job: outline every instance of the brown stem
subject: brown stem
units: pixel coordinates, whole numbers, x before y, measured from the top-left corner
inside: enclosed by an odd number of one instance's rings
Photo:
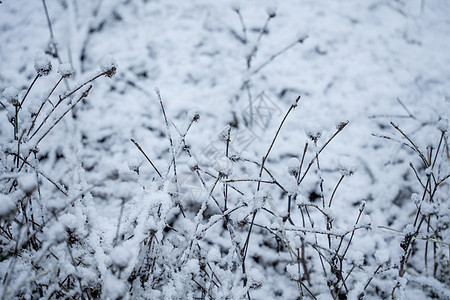
[[[156,167],[144,151],[141,147],[134,139],[130,139],[135,145],[138,149],[144,156],[147,160],[152,166],[159,176],[161,179],[162,177],[162,176],[158,169]]]

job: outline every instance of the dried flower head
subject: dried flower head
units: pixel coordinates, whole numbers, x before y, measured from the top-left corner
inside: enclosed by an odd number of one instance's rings
[[[350,176],[354,174],[356,172],[357,168],[356,164],[355,164],[354,160],[347,156],[342,156],[338,158],[338,166],[340,173],[344,176]]]
[[[103,73],[105,73],[106,76],[111,77],[116,73],[118,65],[115,59],[112,55],[108,54],[107,53],[102,59],[100,63],[100,68]]]
[[[74,74],[74,71],[70,63],[67,63],[59,65],[58,69],[58,73],[64,78],[68,78]]]
[[[13,87],[7,87],[3,92],[3,96],[6,100],[6,101],[15,106],[18,105],[19,105],[19,100],[18,93],[19,93],[17,89]]]
[[[40,51],[36,53],[34,61],[34,67],[36,71],[39,76],[47,76],[50,72],[52,69],[52,65],[50,60],[46,54],[42,51]]]
[[[309,125],[308,123],[306,130],[305,128],[305,132],[308,138],[310,138],[312,141],[317,142],[317,141],[322,135],[322,130],[318,125],[314,123],[310,123]]]

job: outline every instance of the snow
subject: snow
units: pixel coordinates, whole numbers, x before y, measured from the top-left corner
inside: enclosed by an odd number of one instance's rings
[[[288,166],[287,169],[289,174],[292,176],[298,176],[299,169],[300,163],[299,159],[294,157],[295,158],[291,158],[288,162]]]
[[[412,194],[411,195],[411,199],[415,205],[419,205],[421,201],[421,198],[419,194],[415,193],[414,193]]]
[[[286,266],[286,270],[290,276],[291,280],[295,280],[295,281],[300,279],[299,276],[298,265],[296,264],[291,263]]]
[[[3,218],[5,218],[14,213],[16,209],[16,204],[13,200],[9,195],[1,194],[0,195],[0,216]]]
[[[308,138],[309,138],[313,141],[317,141],[322,136],[323,130],[320,126],[320,125],[314,122],[308,122],[310,123],[306,124],[305,131],[306,134]]]
[[[37,187],[37,178],[35,174],[29,174],[22,176],[18,179],[18,183],[21,190],[27,194],[31,194]]]
[[[221,255],[219,249],[217,248],[211,248],[208,253],[208,255],[207,259],[212,262],[218,263],[221,259]]]
[[[65,241],[67,237],[67,235],[65,227],[60,223],[55,223],[54,225],[47,230],[46,235],[48,236],[48,240],[55,243],[61,243]]]
[[[63,63],[65,64],[60,64],[58,67],[58,72],[62,77],[67,78],[68,78],[74,74],[74,71],[71,64],[69,63]]]
[[[114,57],[110,54],[107,54],[101,59],[100,64],[100,68],[102,72],[107,74],[108,77],[112,77],[116,72],[118,66],[116,61]]]
[[[222,156],[216,160],[214,165],[214,169],[225,176],[228,176],[232,174],[232,162],[228,157],[224,156]]]
[[[13,87],[7,87],[3,92],[2,94],[3,96],[7,101],[9,103],[13,105],[17,105],[18,103],[18,95],[19,93],[17,89]]]
[[[301,278],[317,299],[357,298],[380,264],[384,264],[364,291],[365,299],[378,299],[391,295],[396,281],[402,281],[393,298],[418,299],[447,296],[448,238],[450,231],[448,179],[437,185],[450,171],[448,156],[448,116],[450,48],[450,4],[443,0],[429,1],[292,1],[203,1],[46,1],[53,32],[49,32],[41,1],[2,1],[0,12],[0,118],[0,206],[1,222],[0,241],[0,297],[32,297],[89,298],[87,291],[100,298],[182,299],[186,298],[233,299],[247,298],[247,291],[252,299],[298,299],[297,279]],[[398,276],[406,236],[417,232],[403,279]],[[348,294],[329,262],[338,261],[343,254],[342,275],[347,277]],[[130,139],[137,140],[161,174],[160,178]],[[297,252],[304,256],[311,279],[307,280],[303,264],[298,275]],[[169,124],[167,128],[154,87],[158,85]],[[419,208],[428,218],[414,222]],[[3,256],[14,251],[16,245],[23,245],[15,256]],[[28,162],[23,164],[16,159],[17,152]],[[92,84],[89,95],[77,102]],[[271,150],[261,171],[261,160]],[[379,234],[378,226],[391,229]],[[435,247],[437,270],[434,276],[434,256]],[[54,128],[38,142],[52,124]],[[326,208],[333,194],[332,209]],[[428,268],[423,262],[428,250]],[[27,93],[27,101],[18,105]],[[305,298],[311,298],[304,288]]]
[[[388,249],[380,249],[375,252],[375,258],[377,262],[377,264],[384,264],[389,261],[390,257],[390,254]]]
[[[42,51],[38,51],[35,55],[34,62],[34,66],[36,73],[40,76],[46,76],[50,73],[52,69],[52,65],[50,60],[46,54]]]
[[[129,249],[126,248],[126,246],[116,246],[111,252],[110,257],[112,261],[113,265],[114,265],[121,269],[126,268],[131,260],[132,254]]]
[[[127,163],[130,170],[131,171],[135,172],[139,172],[139,168],[142,166],[143,162],[143,158],[140,156],[134,156],[130,158]]]
[[[191,259],[187,261],[185,267],[186,265],[186,271],[191,274],[197,274],[200,268],[198,262],[199,261],[195,259]]]
[[[344,176],[349,176],[353,175],[356,171],[357,169],[357,165],[356,163],[351,157],[347,156],[340,156],[338,159],[338,166],[339,170],[343,177]]]
[[[116,299],[120,298],[124,295],[125,291],[126,288],[124,283],[113,275],[111,274],[107,274],[104,279],[103,288],[103,297],[105,297],[105,299]]]
[[[437,128],[442,132],[447,132],[448,130],[448,119],[446,118],[441,118],[437,124]]]

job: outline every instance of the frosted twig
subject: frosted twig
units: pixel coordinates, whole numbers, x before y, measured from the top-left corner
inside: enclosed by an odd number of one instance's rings
[[[138,149],[144,156],[154,169],[156,171],[160,178],[162,178],[162,176],[158,169],[156,167],[144,151],[141,147],[134,139],[130,139],[135,145]]]

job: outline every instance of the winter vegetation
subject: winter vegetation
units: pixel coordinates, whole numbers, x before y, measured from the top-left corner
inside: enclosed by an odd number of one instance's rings
[[[238,1],[56,0],[50,1],[0,0],[0,299],[420,299],[450,299],[450,163],[448,125],[450,94],[450,5],[446,0],[290,1]]]

